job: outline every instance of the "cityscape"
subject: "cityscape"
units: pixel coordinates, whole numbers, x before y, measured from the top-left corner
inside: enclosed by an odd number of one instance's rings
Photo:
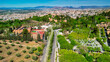
[[[36,1],[36,0],[9,0],[3,0],[5,1],[0,0],[0,62],[110,62],[110,13],[110,5],[109,0],[104,0],[106,1],[100,0],[101,1],[95,0],[90,1],[88,0],[43,0],[45,1],[40,0]]]

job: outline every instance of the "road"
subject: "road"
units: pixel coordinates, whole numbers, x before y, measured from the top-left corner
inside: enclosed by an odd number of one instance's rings
[[[48,55],[49,51],[50,41],[52,37],[53,33],[53,30],[51,26],[51,32],[47,42],[47,44],[44,49],[43,51],[43,55],[41,61],[42,62],[47,62]]]
[[[54,31],[54,38],[52,50],[51,58],[51,62],[57,62],[55,61],[56,59],[56,44],[57,34],[55,30]]]

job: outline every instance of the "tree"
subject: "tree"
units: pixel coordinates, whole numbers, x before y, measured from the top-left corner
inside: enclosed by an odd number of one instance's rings
[[[18,49],[16,48],[13,50],[18,51]]]
[[[41,41],[41,38],[39,33],[37,39],[39,41]]]
[[[21,51],[24,53],[26,53],[26,50]]]
[[[1,44],[0,47],[1,48],[2,48]]]
[[[110,34],[107,36],[110,37]]]
[[[16,46],[13,44],[11,44],[11,46]]]
[[[9,45],[8,47],[7,45],[6,49],[10,49]]]
[[[16,44],[21,44],[18,42],[16,42]]]
[[[36,47],[31,47],[33,48],[30,50],[35,51],[38,49]]]
[[[21,48],[24,46],[20,45],[18,46]]]
[[[39,43],[37,42],[39,41],[35,40],[36,43]]]
[[[29,41],[25,41],[25,43],[29,43]]]
[[[34,60],[37,60],[39,58],[36,56],[32,56],[33,61]]]
[[[22,60],[20,61],[18,62],[25,62]]]
[[[2,43],[5,45],[7,45],[7,43],[5,42]]]
[[[27,29],[23,29],[23,33],[22,31],[23,36],[23,40],[33,41],[32,40],[34,39],[32,38],[30,32],[29,34]]]
[[[4,57],[2,56],[0,56],[0,60],[4,59]]]
[[[97,62],[110,62],[110,55],[102,54],[97,58]]]
[[[10,62],[14,62],[14,60],[10,60]]]
[[[7,54],[10,55],[13,53],[9,51],[8,50]]]
[[[31,48],[27,46],[26,48],[29,49]]]
[[[1,34],[5,31],[3,29],[0,29],[0,34]]]
[[[33,54],[34,52],[33,51],[29,51],[29,54]]]
[[[38,26],[38,29],[41,29],[41,26]]]
[[[23,33],[22,31],[23,36],[23,40],[27,40],[28,30],[27,29],[23,29]]]
[[[42,51],[41,47],[38,47],[38,50],[39,52]]]
[[[85,55],[84,53],[85,58],[90,62],[93,62],[93,56],[89,55],[88,54],[87,52]]]
[[[26,59],[30,58],[30,55],[26,55],[25,57]]]
[[[12,43],[11,39],[9,42]]]
[[[24,42],[22,38],[21,41],[22,42]]]
[[[6,42],[6,40],[4,39],[1,41]]]
[[[38,52],[34,53],[39,56],[40,56],[40,53]]]
[[[1,53],[2,53],[1,49],[0,52]]]
[[[17,53],[16,56],[19,57],[22,55],[19,53]]]

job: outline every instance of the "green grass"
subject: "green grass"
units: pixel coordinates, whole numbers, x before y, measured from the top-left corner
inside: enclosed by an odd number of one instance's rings
[[[61,49],[59,53],[60,54],[59,61],[60,62],[88,62],[85,58],[84,56],[83,58],[83,55],[78,54],[74,52],[71,50],[69,50]]]
[[[68,38],[72,38],[71,37],[74,39],[78,39],[77,40],[79,39],[80,40],[84,39],[83,40],[88,38],[90,30],[89,28],[78,29],[77,27],[77,29],[73,29],[73,32],[70,34],[69,34]]]

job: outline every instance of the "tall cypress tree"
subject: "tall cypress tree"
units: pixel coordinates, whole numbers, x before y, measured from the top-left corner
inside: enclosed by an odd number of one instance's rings
[[[37,39],[39,41],[41,41],[41,38],[39,33]]]

